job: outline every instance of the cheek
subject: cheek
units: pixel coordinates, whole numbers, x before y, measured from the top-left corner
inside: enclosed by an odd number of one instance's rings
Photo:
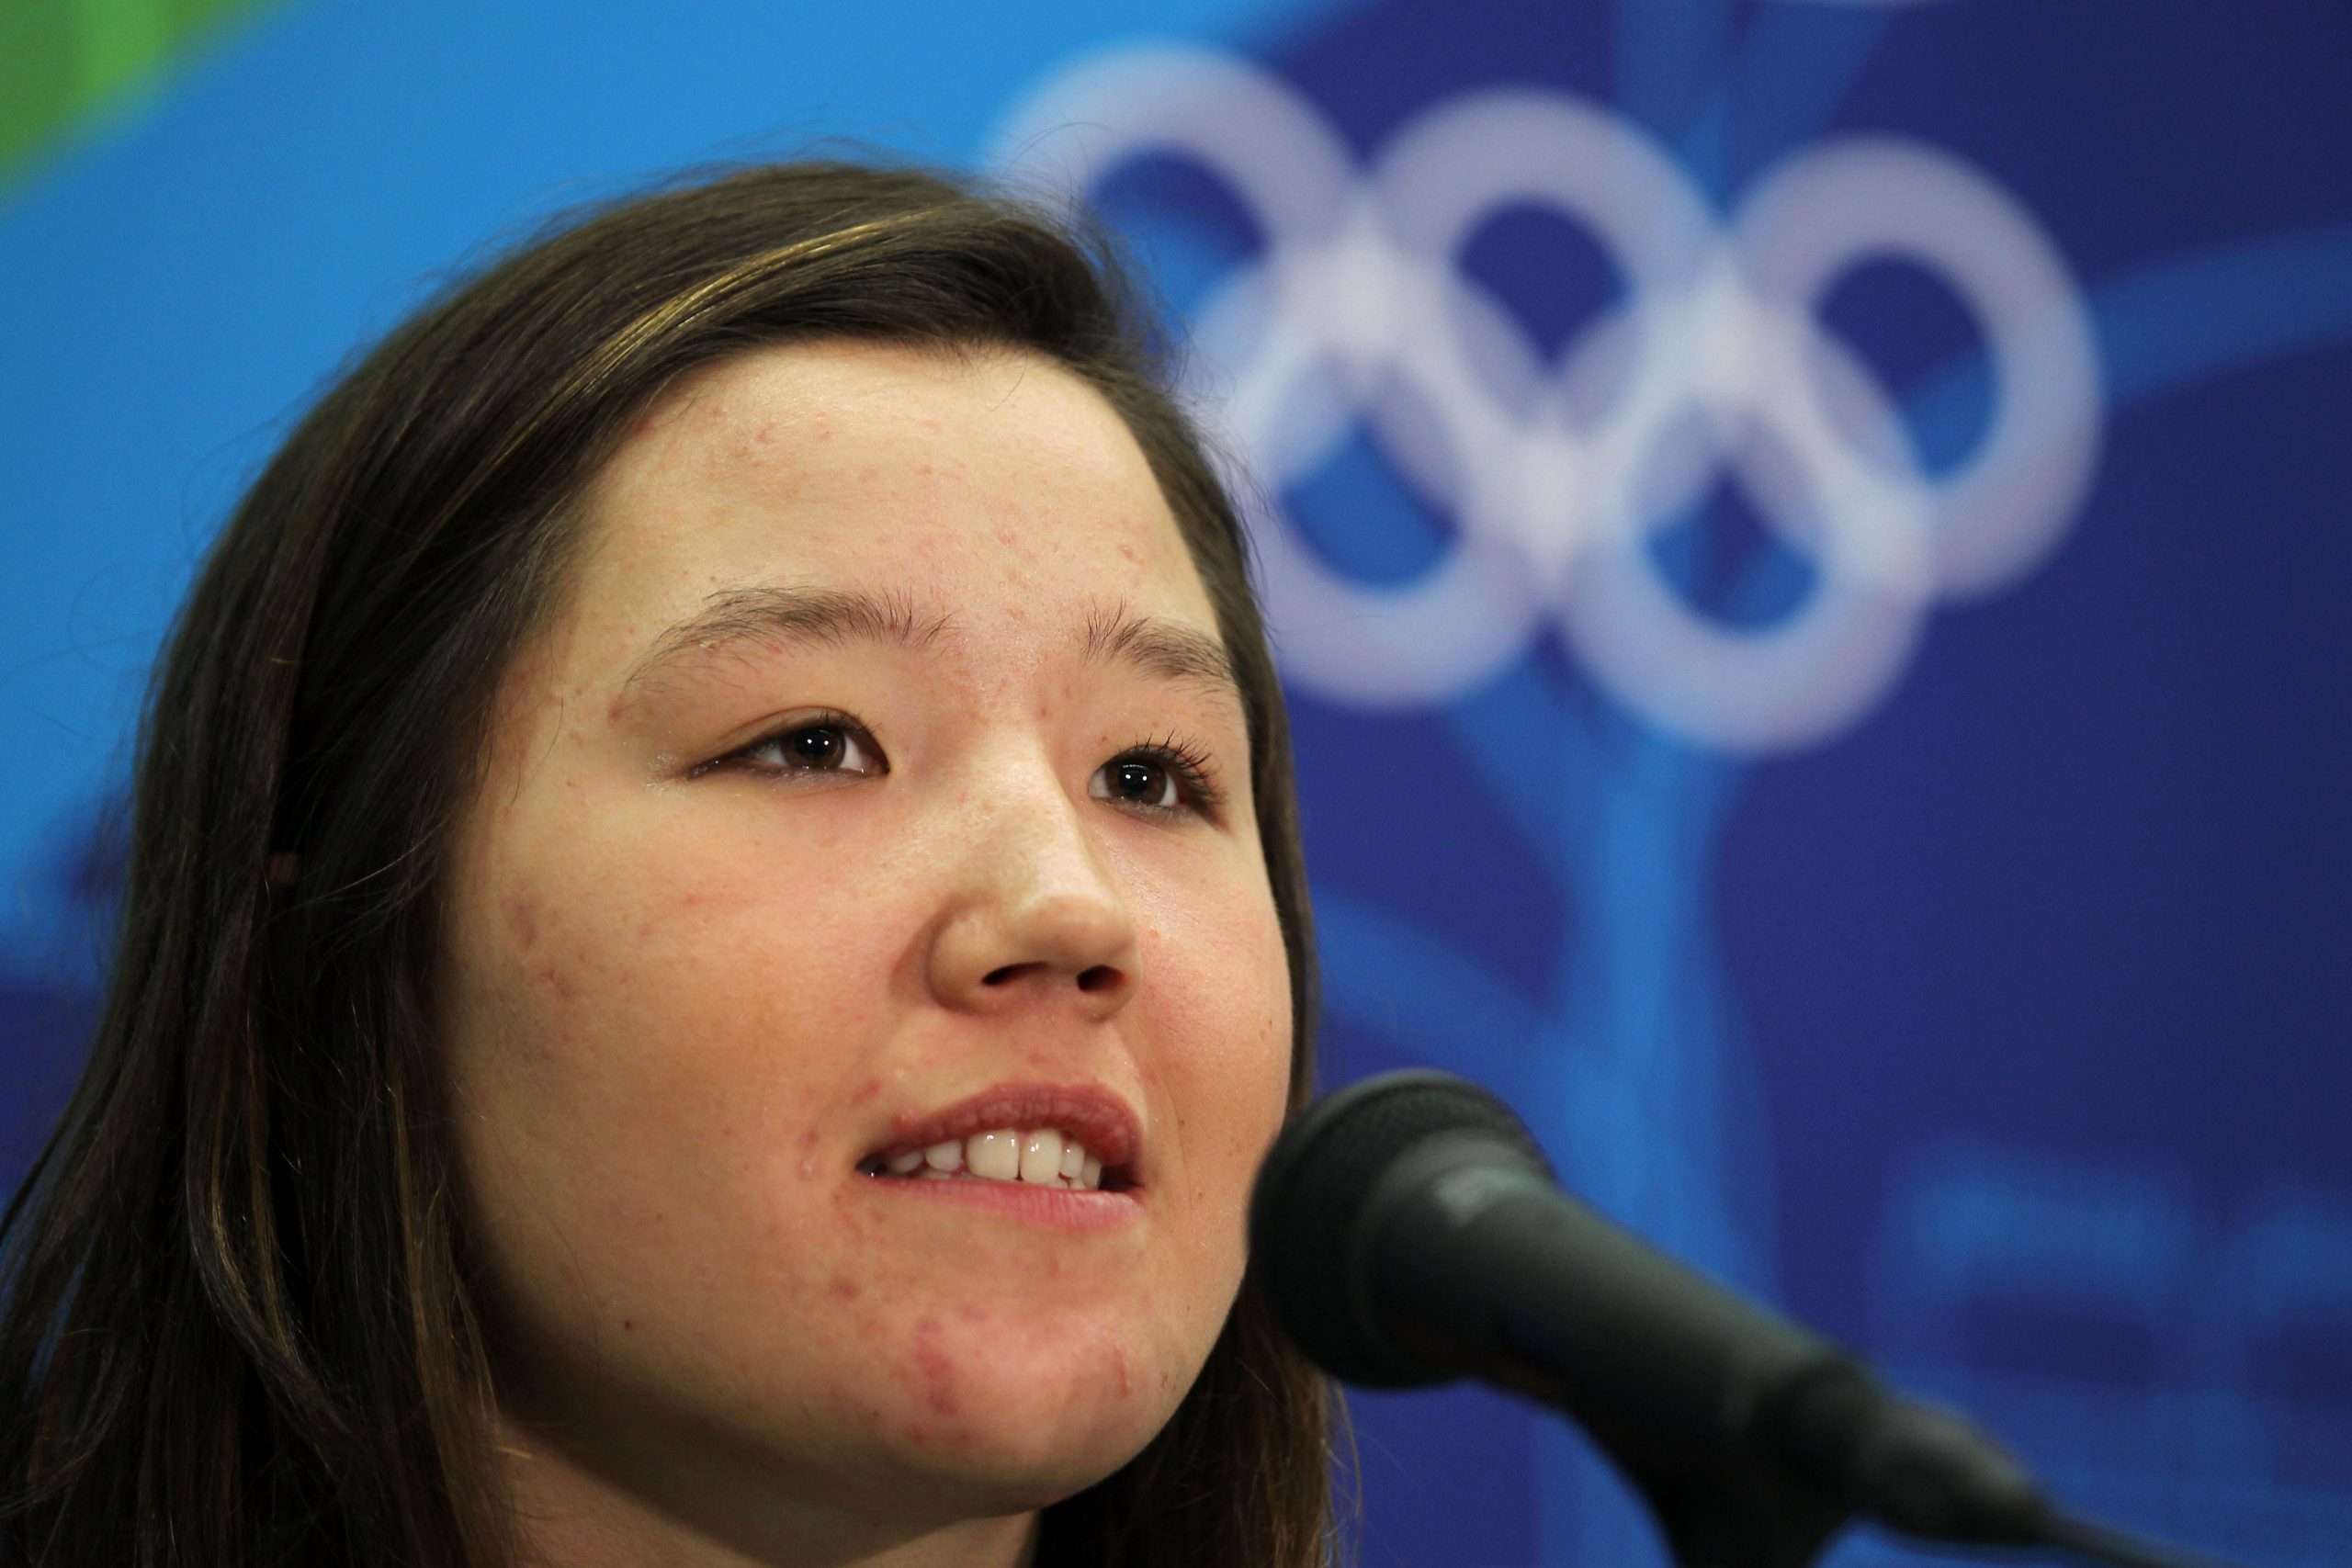
[[[1236,1079],[1234,1088],[1252,1100],[1272,1099],[1266,1113],[1279,1119],[1286,1093],[1293,1034],[1288,962],[1272,895],[1261,881],[1244,881],[1221,901],[1167,917],[1159,932],[1160,960],[1172,998],[1186,1009],[1217,1017],[1220,1028],[1214,1038],[1201,1043]]]
[[[444,1030],[469,1183],[491,1244],[514,1272],[548,1276],[559,1265],[594,1273],[616,1301],[628,1284],[675,1277],[685,1292],[696,1273],[766,1267],[822,1214],[819,1195],[832,1151],[819,1151],[816,1108],[854,1097],[881,987],[848,976],[877,961],[856,947],[872,934],[835,911],[804,907],[793,919],[775,880],[674,854],[632,863],[623,846],[588,844],[469,912],[458,925]]]
[[[706,1071],[722,1075],[740,1057],[769,1058],[802,1076],[825,1065],[827,1045],[853,1031],[877,990],[870,974],[889,944],[870,898],[851,897],[820,879],[797,880],[775,869],[823,855],[773,853],[760,841],[702,844],[673,828],[624,824],[599,832],[586,829],[499,879],[503,888],[463,919],[455,936],[458,1015],[447,1021],[455,1038],[498,1033],[501,1044],[562,1053],[564,1077],[639,1077],[688,1084]]]
[[[1287,963],[1271,898],[1261,890],[1248,888],[1219,906],[1161,920],[1151,933],[1159,964],[1147,987],[1159,1019],[1155,1032],[1170,1043],[1151,1064],[1175,1112],[1185,1158],[1181,1175],[1189,1200],[1214,1211],[1205,1233],[1229,1244],[1237,1269],[1250,1186],[1285,1112],[1294,1033]],[[1146,953],[1148,972],[1155,955]]]

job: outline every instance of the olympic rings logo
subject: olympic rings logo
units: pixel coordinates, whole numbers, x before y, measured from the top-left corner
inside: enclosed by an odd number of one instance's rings
[[[1000,159],[1083,196],[1126,161],[1154,151],[1181,156],[1223,179],[1265,238],[1264,254],[1229,276],[1195,323],[1198,352],[1233,377],[1224,415],[1272,494],[1314,471],[1361,421],[1408,482],[1453,519],[1457,536],[1442,560],[1402,588],[1347,581],[1308,550],[1276,501],[1250,519],[1287,673],[1323,696],[1371,707],[1430,704],[1476,687],[1522,655],[1549,618],[1613,696],[1663,728],[1724,751],[1766,752],[1819,741],[1855,722],[1894,687],[1937,600],[1988,592],[2017,581],[2054,550],[2087,491],[2100,443],[2103,401],[2093,337],[2066,264],[2027,210],[1985,175],[1945,152],[1887,137],[1849,136],[1815,143],[1769,172],[1724,222],[1665,149],[1606,108],[1565,94],[1522,90],[1465,92],[1414,118],[1363,172],[1328,122],[1281,79],[1220,53],[1150,48],[1083,61],[1032,97],[1000,137]],[[1851,268],[1883,255],[1927,268],[1967,307],[1984,343],[1996,392],[1988,429],[1957,466],[1924,472],[1891,394],[1859,355],[1822,328],[1819,303]],[[1462,275],[1456,258],[1483,223],[1510,207],[1555,210],[1588,229],[1625,280],[1623,300],[1546,366],[1499,302]],[[1725,475],[1737,479],[1778,539],[1810,560],[1815,581],[1802,605],[1763,629],[1730,626],[1693,607],[1660,573],[1651,536]]]

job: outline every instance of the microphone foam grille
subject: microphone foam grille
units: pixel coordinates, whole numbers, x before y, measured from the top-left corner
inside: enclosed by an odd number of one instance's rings
[[[1261,1170],[1251,1203],[1252,1265],[1277,1315],[1308,1358],[1337,1378],[1374,1386],[1401,1387],[1446,1381],[1452,1374],[1421,1367],[1389,1348],[1365,1303],[1364,1281],[1353,1278],[1363,1258],[1358,1238],[1377,1219],[1367,1213],[1381,1178],[1405,1152],[1432,1135],[1463,1132],[1484,1134],[1518,1148],[1549,1177],[1551,1168],[1525,1127],[1501,1100],[1466,1079],[1433,1071],[1407,1071],[1366,1078],[1309,1106],[1278,1138]]]

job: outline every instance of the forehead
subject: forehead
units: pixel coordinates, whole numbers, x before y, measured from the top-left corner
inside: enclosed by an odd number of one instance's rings
[[[1068,369],[1019,351],[952,353],[891,344],[822,343],[758,350],[708,368],[663,396],[588,491],[586,550],[572,611],[587,620],[623,623],[646,637],[717,591],[785,582],[907,594],[968,627],[1020,628],[1114,601],[1214,627],[1213,615],[1161,491],[1131,434],[1102,396]]]

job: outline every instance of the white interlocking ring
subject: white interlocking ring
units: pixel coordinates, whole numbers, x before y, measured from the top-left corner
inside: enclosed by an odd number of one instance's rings
[[[1080,61],[1034,96],[1000,137],[1000,158],[1081,197],[1127,161],[1152,152],[1182,157],[1223,179],[1263,239],[1263,254],[1234,269],[1199,315],[1201,356],[1233,378],[1224,416],[1266,487],[1250,520],[1288,674],[1325,696],[1374,707],[1440,703],[1494,677],[1555,620],[1600,684],[1657,724],[1721,750],[1760,752],[1814,742],[1851,724],[1892,690],[1917,643],[1934,601],[2005,587],[2047,558],[2081,505],[2100,446],[2101,392],[2094,343],[2068,268],[2029,213],[1978,169],[1918,142],[1851,135],[1815,144],[1771,170],[1726,225],[1665,148],[1608,108],[1561,92],[1469,91],[1408,121],[1363,172],[1321,115],[1279,78],[1231,56],[1156,48]],[[1989,425],[1972,453],[1939,475],[1925,471],[1894,399],[1859,355],[1822,326],[1822,301],[1856,266],[1883,257],[1913,264],[1947,286],[1977,323],[1997,392]],[[1316,555],[1278,501],[1283,488],[1313,473],[1361,423],[1402,477],[1454,524],[1451,547],[1412,583],[1384,587],[1350,581]],[[1584,227],[1618,273],[1623,294],[1547,366],[1505,307],[1464,274],[1462,252],[1487,221],[1508,209],[1555,210]],[[1766,524],[1814,572],[1803,603],[1767,626],[1734,626],[1692,606],[1657,565],[1655,534],[1727,476],[1744,488]]]

